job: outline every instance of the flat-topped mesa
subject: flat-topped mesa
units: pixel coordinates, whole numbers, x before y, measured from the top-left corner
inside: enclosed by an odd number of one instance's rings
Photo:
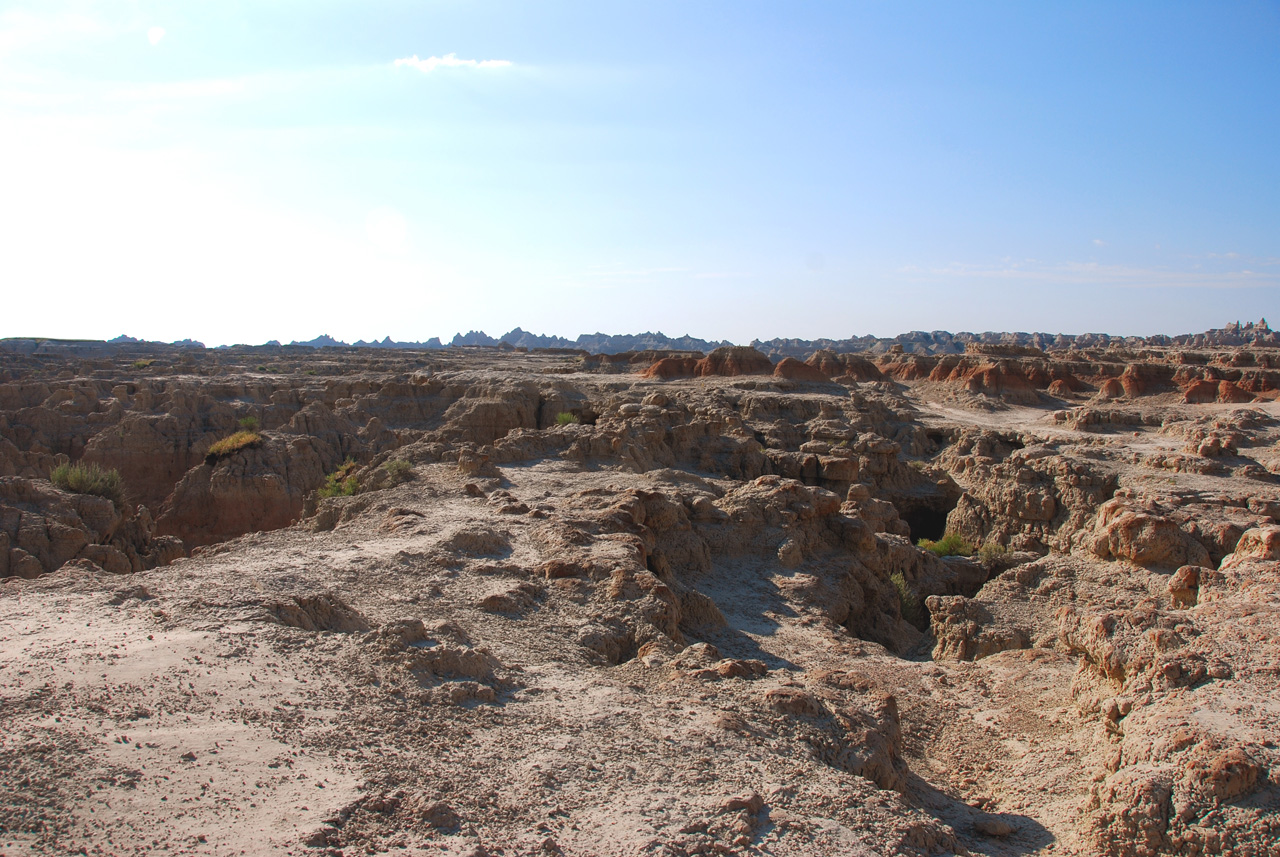
[[[1043,357],[1047,354],[1043,348],[1032,345],[1026,345],[1010,343],[967,342],[963,353],[970,354],[977,354],[1000,357]]]

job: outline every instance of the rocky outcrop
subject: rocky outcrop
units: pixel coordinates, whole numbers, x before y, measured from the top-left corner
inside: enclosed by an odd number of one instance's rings
[[[1017,549],[1044,551],[1052,547],[1065,550],[1081,539],[1101,504],[1114,494],[1118,484],[1114,473],[1081,456],[1065,452],[1050,444],[1025,445],[1020,437],[982,430],[965,432],[938,460],[964,490],[947,520],[947,529],[978,545],[991,542]]]
[[[830,351],[816,351],[805,362],[819,371],[826,377],[841,383],[863,383],[884,381],[885,377],[871,360],[862,355],[848,353],[840,354]]]
[[[1220,571],[1228,571],[1249,563],[1280,561],[1280,527],[1274,524],[1250,529],[1242,534],[1233,552],[1223,560]]]
[[[728,377],[759,374],[772,374],[774,368],[773,364],[767,356],[748,346],[730,346],[715,349],[696,364],[694,375],[701,377],[709,377],[713,376]]]
[[[773,375],[777,378],[787,380],[806,382],[825,383],[831,380],[821,370],[807,363],[788,357],[780,361],[773,369]]]
[[[1188,622],[1188,617],[1145,608],[1132,612],[1083,615],[1072,610],[1062,617],[1062,642],[1070,651],[1082,654],[1082,664],[1074,687],[1080,709],[1097,717],[1114,747],[1081,809],[1081,836],[1100,853],[1122,855],[1266,853],[1280,828],[1273,815],[1250,809],[1256,795],[1264,806],[1280,789],[1273,772],[1278,758],[1269,742],[1259,742],[1228,722],[1194,716],[1210,707],[1240,705],[1239,691],[1223,684],[1234,676],[1234,669],[1222,656],[1232,649],[1220,623],[1227,617],[1216,610]]]
[[[0,577],[34,578],[53,571],[74,560],[87,561],[109,572],[123,574],[165,565],[184,553],[178,540],[156,535],[154,525],[145,507],[135,511],[118,508],[112,501],[99,497],[62,491],[43,480],[30,480],[19,477],[0,477]]]
[[[112,429],[99,432],[87,442],[83,457],[84,461],[120,471],[132,500],[156,509],[162,504],[185,473],[202,461],[210,444],[236,429],[236,413],[228,406],[207,402],[205,407],[185,407],[176,403],[172,410],[160,415],[128,413]]]
[[[260,447],[244,449],[212,463],[203,463],[187,472],[161,508],[157,522],[160,533],[181,537],[189,549],[210,544],[247,533],[275,529],[289,525],[301,516],[306,495],[323,485],[327,474],[335,470],[342,460],[336,450],[310,436],[269,435]]]
[[[1028,648],[1031,643],[1031,633],[1028,629],[1000,620],[987,604],[958,595],[940,596],[928,597],[926,604],[930,616],[931,632],[935,640],[933,655],[935,660],[971,661],[987,657],[1003,651]]]
[[[1137,508],[1125,498],[1116,498],[1101,506],[1097,521],[1097,534],[1093,547],[1094,552],[1103,559],[1112,558],[1127,560],[1141,566],[1171,568],[1187,564],[1204,564],[1210,561],[1208,552],[1201,544],[1179,528],[1175,522],[1166,517]]]
[[[701,359],[687,356],[679,357],[663,357],[650,365],[640,373],[641,377],[662,380],[672,380],[680,378],[690,378],[695,376]]]

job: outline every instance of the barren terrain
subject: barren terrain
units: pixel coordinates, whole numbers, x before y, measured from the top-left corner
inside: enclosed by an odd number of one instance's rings
[[[0,349],[0,854],[278,854],[1275,855],[1280,825],[1280,347],[1213,345],[1052,349],[972,343],[964,354],[817,352],[802,360],[744,348],[607,355],[500,348],[389,351],[271,347],[213,350],[133,345],[83,357],[73,349]],[[119,470],[127,490],[119,502],[54,487],[52,469],[71,461]],[[974,556],[936,556],[915,541],[962,536]],[[255,439],[226,453],[213,446],[248,426]]]

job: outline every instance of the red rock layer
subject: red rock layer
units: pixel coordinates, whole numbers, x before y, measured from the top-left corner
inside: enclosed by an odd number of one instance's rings
[[[818,368],[790,357],[784,357],[774,368],[773,377],[791,380],[811,382],[828,382],[831,378]]]

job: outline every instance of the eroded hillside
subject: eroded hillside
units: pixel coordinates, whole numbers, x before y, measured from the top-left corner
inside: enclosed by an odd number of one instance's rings
[[[6,717],[0,821],[5,852],[172,853],[960,854],[1271,854],[1280,835],[1280,576],[1280,352],[1271,347],[1042,350],[975,343],[963,355],[820,353],[776,362],[749,348],[611,355],[464,348],[425,352],[287,348],[147,351],[91,359],[0,353],[0,701]],[[127,490],[120,502],[56,488],[47,478],[68,461],[118,469]],[[975,556],[939,556],[914,544],[950,533]]]

